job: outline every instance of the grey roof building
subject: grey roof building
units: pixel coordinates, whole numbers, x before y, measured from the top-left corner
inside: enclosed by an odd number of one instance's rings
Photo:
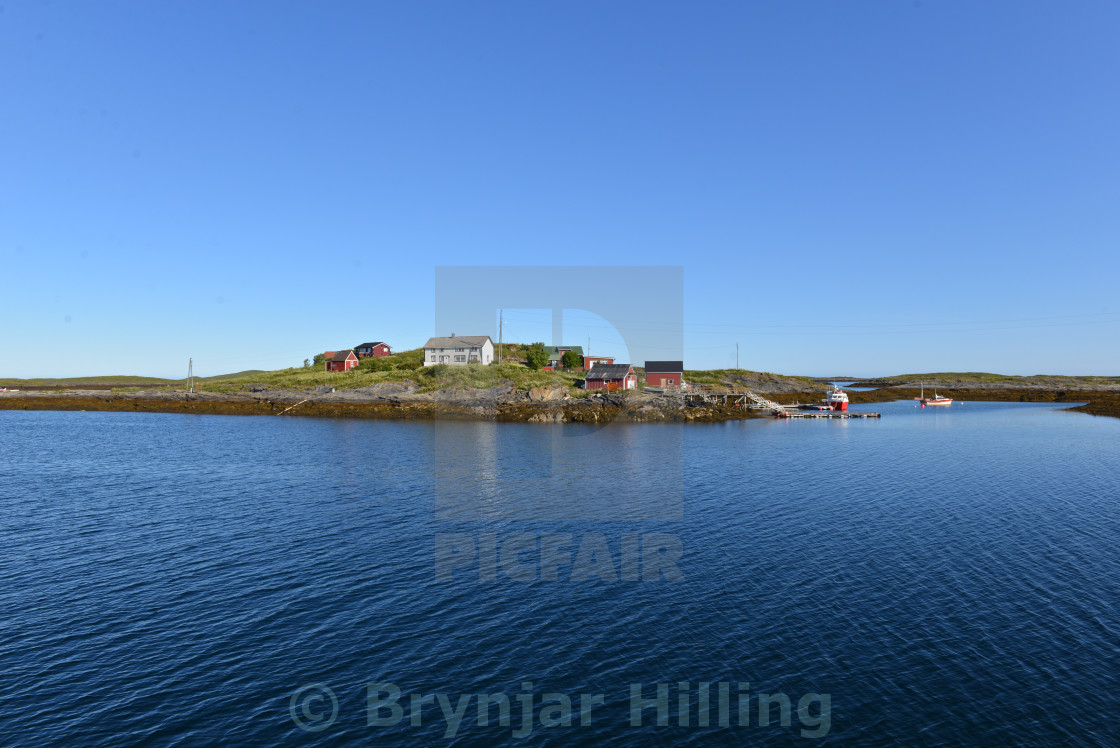
[[[490,364],[494,358],[494,348],[493,343],[489,336],[457,336],[453,335],[448,337],[432,337],[425,343],[424,365],[429,366],[441,364],[464,365],[470,363]]]

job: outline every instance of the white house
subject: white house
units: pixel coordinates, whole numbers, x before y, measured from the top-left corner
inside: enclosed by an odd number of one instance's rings
[[[424,366],[432,366],[441,363],[463,365],[472,362],[488,364],[494,360],[494,345],[489,336],[457,336],[453,335],[449,337],[431,337],[424,346]]]

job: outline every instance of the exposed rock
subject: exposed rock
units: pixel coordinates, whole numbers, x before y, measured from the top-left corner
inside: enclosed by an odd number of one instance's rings
[[[724,404],[683,404],[679,398],[638,391],[599,393],[574,398],[552,387],[526,393],[505,385],[483,390],[449,390],[422,394],[414,384],[394,384],[323,393],[317,388],[228,393],[154,389],[132,392],[112,392],[104,390],[21,391],[0,393],[0,409],[29,410],[81,410],[273,415],[392,419],[448,419],[543,423],[674,422],[713,422],[762,417],[766,414]],[[987,389],[954,389],[941,392],[962,401],[981,400],[1069,403],[1091,402],[1085,411],[1120,416],[1120,400],[1115,392],[991,388]],[[893,388],[849,393],[853,404],[916,398],[918,389]],[[787,403],[819,400],[820,391],[769,395],[778,402]]]
[[[532,402],[553,402],[562,400],[567,398],[564,388],[553,384],[553,386],[532,388],[528,394],[528,399]]]

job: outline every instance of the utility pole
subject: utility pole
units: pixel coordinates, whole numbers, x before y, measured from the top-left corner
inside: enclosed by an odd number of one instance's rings
[[[503,339],[504,317],[504,310],[500,308],[499,336],[499,364],[503,363],[502,362],[502,343]]]
[[[736,342],[736,370],[740,369],[739,368],[739,344],[740,343]]]
[[[587,352],[586,356],[590,356],[591,349],[590,348],[590,335],[588,335]]]
[[[193,372],[193,357],[189,359],[189,362],[187,379],[188,381],[189,393],[193,394],[194,389]]]

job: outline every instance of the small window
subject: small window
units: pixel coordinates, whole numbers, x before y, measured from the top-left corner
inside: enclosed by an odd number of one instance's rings
[[[465,362],[466,358],[464,355],[456,355],[454,358],[455,362]]]

